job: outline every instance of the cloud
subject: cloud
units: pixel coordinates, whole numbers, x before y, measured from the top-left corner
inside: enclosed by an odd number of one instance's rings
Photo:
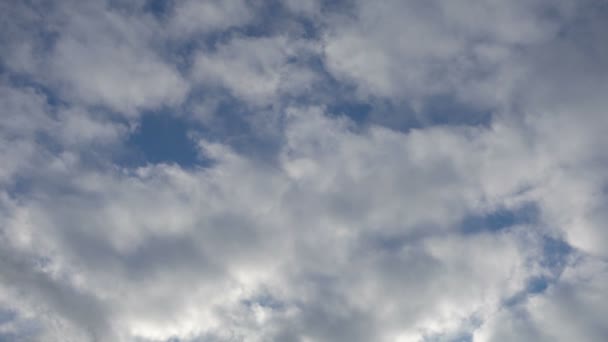
[[[596,264],[588,260],[583,260],[575,269],[571,268],[565,270],[560,283],[553,285],[544,296],[537,296],[530,298],[526,306],[512,310],[504,310],[500,312],[476,333],[475,338],[486,341],[501,341],[517,339],[522,340],[553,341],[565,341],[576,339],[587,341],[601,340],[607,333],[605,327],[597,319],[606,313],[605,287],[606,279],[605,264]]]
[[[0,340],[33,341],[476,341],[598,341],[608,334],[600,318],[606,315],[606,161],[606,81],[605,6],[596,1],[517,1],[510,3],[477,0],[459,4],[439,2],[277,2],[270,5],[254,1],[150,2],[41,2],[4,5],[0,87]]]
[[[364,98],[377,96],[405,100],[416,104],[432,94],[455,93],[469,101],[492,104],[513,91],[514,83],[521,77],[518,65],[513,65],[522,50],[531,45],[539,44],[555,35],[561,22],[547,19],[543,14],[550,11],[565,16],[569,6],[538,1],[526,2],[518,1],[507,4],[494,1],[471,1],[466,4],[452,4],[440,2],[392,1],[377,3],[355,2],[356,14],[330,24],[324,39],[326,61],[329,71],[337,77],[355,85],[359,96]],[[479,90],[494,93],[478,94]],[[475,89],[481,86],[488,89]]]
[[[34,26],[41,33],[33,34],[15,29],[16,33],[7,37],[9,44],[14,45],[16,52],[8,52],[7,62],[18,70],[30,75],[36,81],[50,88],[61,97],[72,102],[106,107],[129,116],[137,115],[139,110],[175,104],[181,101],[187,93],[188,86],[174,66],[165,63],[152,46],[154,37],[163,31],[157,22],[145,15],[124,15],[119,9],[99,4],[88,3],[74,6],[67,3],[46,4],[46,14],[38,13],[43,8],[27,8],[22,11],[32,13],[25,22],[15,23]]]
[[[202,52],[196,57],[194,67],[195,77],[197,81],[210,86],[219,86],[228,90],[235,98],[255,106],[264,106],[278,102],[280,96],[305,93],[312,85],[316,77],[315,72],[299,61],[290,62],[290,59],[299,58],[305,60],[307,56],[315,52],[315,46],[305,41],[291,40],[284,36],[252,38],[235,37],[225,44],[218,46],[215,52]]]
[[[261,306],[286,323],[273,327],[269,321],[269,330],[261,339],[273,334],[303,336],[325,340],[348,338],[357,332],[325,324],[326,319],[354,330],[358,319],[368,322],[376,337],[389,340],[400,334],[433,334],[456,330],[473,315],[496,308],[502,300],[520,290],[532,272],[526,269],[525,237],[516,231],[502,236],[480,235],[461,237],[450,232],[468,208],[480,200],[472,193],[467,206],[462,193],[469,186],[465,177],[440,150],[429,156],[416,150],[427,145],[425,132],[410,136],[380,128],[361,137],[317,110],[294,110],[287,131],[289,139],[279,169],[258,166],[221,146],[203,143],[206,153],[218,163],[214,168],[185,171],[176,166],[153,166],[137,169],[135,174],[87,172],[67,169],[62,184],[72,190],[40,195],[20,207],[29,224],[17,219],[7,226],[7,236],[29,236],[23,246],[26,251],[62,251],[51,258],[51,267],[77,278],[72,280],[92,296],[104,298],[105,309],[113,312],[108,326],[122,326],[136,336],[165,339],[175,336],[193,336],[228,329],[248,336],[246,321],[227,322],[224,315],[248,309],[244,303],[268,292],[280,304],[277,308]],[[208,297],[219,299],[201,307],[191,304]],[[325,307],[326,296],[335,297],[337,307]],[[58,310],[66,304],[49,301],[45,304]],[[393,155],[413,154],[411,159],[391,159]],[[147,303],[163,302],[162,311]],[[450,142],[445,149],[464,147]],[[66,318],[78,328],[83,323]],[[184,298],[175,292],[192,293]],[[103,331],[105,327],[84,328]],[[369,309],[375,306],[383,307],[378,311]]]
[[[253,19],[253,6],[246,1],[240,0],[234,1],[207,1],[203,2],[191,1],[180,2],[171,10],[175,12],[170,16],[171,28],[177,38],[203,32],[227,30],[232,27],[236,27],[243,26]]]

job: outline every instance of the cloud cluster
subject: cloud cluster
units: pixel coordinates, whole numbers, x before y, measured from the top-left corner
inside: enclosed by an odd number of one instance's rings
[[[608,7],[598,0],[520,1],[276,1],[44,1],[7,1],[0,6],[0,179],[0,341],[475,341],[603,341],[608,335],[603,319],[608,313],[607,209],[608,125],[608,43],[602,36],[608,29]],[[133,162],[140,146],[132,138],[137,134],[170,146],[176,134],[197,152],[190,166],[175,160]],[[147,118],[160,118],[161,125],[153,130],[142,124]],[[172,132],[161,124],[168,122],[180,122]]]

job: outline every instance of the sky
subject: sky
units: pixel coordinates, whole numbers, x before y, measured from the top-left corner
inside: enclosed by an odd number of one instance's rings
[[[608,41],[608,3],[603,0],[166,0],[6,0],[0,2],[0,341],[123,342],[368,342],[592,342],[608,340]]]

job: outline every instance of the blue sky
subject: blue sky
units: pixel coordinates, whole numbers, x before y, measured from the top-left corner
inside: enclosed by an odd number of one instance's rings
[[[42,1],[0,3],[0,318],[0,341],[212,341],[350,341],[410,342],[605,341],[608,335],[603,319],[608,315],[607,193],[608,61],[608,7],[602,0],[465,1],[185,0]]]

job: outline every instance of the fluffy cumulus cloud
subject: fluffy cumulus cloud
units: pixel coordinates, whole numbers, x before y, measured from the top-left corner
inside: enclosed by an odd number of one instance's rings
[[[608,339],[608,226],[608,99],[608,6],[601,0],[333,1],[272,1],[43,0],[1,2],[0,14],[0,341],[117,341],[121,342],[214,341],[364,341],[409,342],[604,341]]]

